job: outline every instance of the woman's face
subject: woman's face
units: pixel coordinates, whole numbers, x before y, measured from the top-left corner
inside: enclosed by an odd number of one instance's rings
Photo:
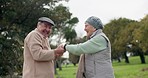
[[[48,37],[52,31],[52,25],[46,22],[42,22],[38,23],[37,29],[38,29],[40,33],[46,37]]]
[[[89,23],[85,23],[85,27],[84,30],[85,30],[87,34],[87,38],[89,38],[93,33],[96,29],[91,25]]]

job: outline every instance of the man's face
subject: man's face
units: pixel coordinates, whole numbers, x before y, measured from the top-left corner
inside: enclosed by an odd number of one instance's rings
[[[87,38],[89,38],[93,33],[96,29],[91,25],[89,23],[85,23],[85,27],[84,30],[85,30],[87,34]]]
[[[46,22],[40,22],[37,27],[37,28],[39,31],[40,33],[41,31],[41,35],[42,34],[46,37],[48,37],[52,31],[52,25]]]

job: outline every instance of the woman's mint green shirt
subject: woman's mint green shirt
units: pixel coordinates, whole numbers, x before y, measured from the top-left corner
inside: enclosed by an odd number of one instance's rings
[[[71,45],[73,44],[69,45],[66,45],[66,50],[71,53],[77,55],[84,54],[95,53],[105,49],[106,47],[107,49],[107,43],[106,39],[102,36],[97,34],[98,35],[96,35],[92,38],[83,43],[77,44]]]

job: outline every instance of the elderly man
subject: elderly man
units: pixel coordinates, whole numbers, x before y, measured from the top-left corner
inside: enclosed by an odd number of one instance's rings
[[[38,19],[37,28],[34,29],[36,30],[31,31],[26,37],[24,41],[24,56],[23,73],[23,78],[54,78],[54,59],[56,59],[56,58],[61,56],[64,52],[64,49],[60,47],[58,47],[55,49],[51,49],[50,46],[48,39],[48,37],[50,34],[52,30],[52,26],[54,26],[55,25],[53,21],[49,18],[45,17],[42,17]]]
[[[98,17],[92,16],[88,18],[85,23],[85,30],[87,34],[87,38],[88,40],[86,42],[74,45],[64,45],[64,49],[73,54],[78,55],[82,54],[80,58],[79,65],[76,78],[114,78],[114,73],[112,68],[111,55],[111,47],[110,42],[106,35],[102,32],[102,30],[104,27],[101,21]]]

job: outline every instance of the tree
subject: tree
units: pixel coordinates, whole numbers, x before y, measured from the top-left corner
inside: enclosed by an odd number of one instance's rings
[[[104,31],[109,38],[111,42],[112,50],[112,57],[114,58],[118,58],[119,61],[120,63],[120,59],[119,59],[120,57],[121,59],[122,54],[126,54],[127,53],[123,53],[126,52],[126,48],[127,42],[126,44],[124,40],[123,42],[125,36],[123,35],[125,34],[121,34],[122,32],[125,28],[126,27],[128,27],[126,26],[132,22],[133,22],[135,21],[124,18],[120,18],[118,19],[111,20],[111,22],[105,25],[105,27]],[[128,60],[127,58],[126,60]]]
[[[69,20],[70,16],[67,18],[64,17],[67,17],[67,13],[71,15],[73,15],[68,11],[67,7],[61,6],[55,4],[63,0],[1,0],[0,3],[0,25],[0,54],[0,75],[11,75],[15,73],[21,74],[22,70],[22,66],[23,58],[22,54],[23,46],[23,41],[25,37],[29,32],[35,28],[37,20],[39,17],[44,16],[50,17],[55,21],[56,21],[60,20],[64,22],[68,20]],[[55,17],[56,15],[57,17],[58,13],[64,13],[65,11],[65,15],[64,15],[59,18]],[[62,12],[60,8],[65,8]],[[61,20],[60,18],[65,18],[63,19],[65,20]],[[45,8],[45,6],[48,6],[48,8]],[[57,10],[55,12],[55,9],[59,9]],[[56,24],[58,24],[57,22]]]
[[[136,30],[132,33],[134,33],[133,36],[134,36],[132,42],[134,45],[134,49],[136,46],[136,49],[134,51],[139,54],[141,61],[141,63],[145,63],[144,51],[146,54],[146,52],[148,49],[147,50],[148,44],[147,43],[148,41],[146,36],[148,33],[148,24],[147,26],[148,20],[148,15],[147,15],[139,22],[138,26],[139,24],[139,28],[138,29],[134,29]]]
[[[112,50],[113,54],[112,53],[113,58],[118,58],[123,54],[124,54],[125,60],[126,63],[130,63],[129,62],[127,55],[127,51],[129,51],[133,53],[134,54],[138,54],[140,56],[141,62],[141,63],[145,63],[144,52],[145,51],[147,51],[147,46],[146,42],[147,44],[147,39],[145,35],[148,33],[147,30],[148,16],[144,17],[140,22],[137,21],[124,18],[120,18],[117,20],[113,20],[105,26],[106,28],[104,29],[106,34],[107,34],[109,38],[111,41],[112,46]],[[130,45],[132,46],[129,46]],[[120,59],[119,60],[120,62]]]
[[[70,13],[68,8],[63,6],[64,5],[60,5],[58,6],[57,6],[53,9],[52,14],[56,14],[55,15],[51,15],[52,18],[56,18],[54,19],[56,22],[56,27],[54,27],[53,33],[51,37],[54,37],[55,35],[57,36],[56,41],[57,44],[55,45],[57,46],[62,43],[62,40],[66,39],[66,42],[72,43],[70,42],[74,41],[77,36],[75,29],[74,31],[75,23],[76,25],[79,21],[77,17],[72,17],[72,13]],[[58,59],[58,61],[57,59],[58,65],[60,69],[61,70],[62,70],[61,65],[62,62],[61,59]]]
[[[144,51],[143,53],[142,48],[138,47],[140,46],[136,44],[131,44],[133,45],[132,50],[133,52],[140,56],[141,63],[143,64],[147,63],[145,62]]]
[[[141,47],[144,52],[146,52],[148,49],[147,50],[148,45],[148,43],[147,45],[148,40],[146,36],[148,33],[148,23],[147,25],[148,21],[148,15],[146,15],[139,23],[140,27],[137,29],[135,29],[134,33],[136,33],[132,35],[134,35],[134,39],[133,42],[139,41],[138,42],[140,47]]]

